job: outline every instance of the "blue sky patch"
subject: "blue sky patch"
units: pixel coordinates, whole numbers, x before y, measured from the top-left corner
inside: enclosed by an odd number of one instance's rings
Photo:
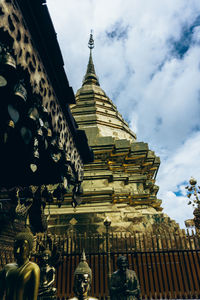
[[[177,196],[182,196],[183,195],[181,191],[180,190],[173,193]]]
[[[175,40],[171,39],[170,42],[170,43],[172,46],[172,54],[180,59],[182,59],[186,52],[187,52],[191,45],[195,44],[193,37],[194,31],[196,27],[200,26],[200,16],[198,16],[194,21],[193,23],[188,26],[183,26],[181,35],[179,40]]]
[[[173,191],[176,196],[184,196],[184,194],[182,192],[181,188],[182,186],[186,187],[189,183],[189,179],[188,182],[186,181],[181,182],[177,187],[176,191]]]
[[[128,38],[128,34],[129,26],[124,26],[121,21],[116,22],[114,25],[113,25],[109,31],[106,31],[106,35],[108,39],[113,40],[124,40]]]

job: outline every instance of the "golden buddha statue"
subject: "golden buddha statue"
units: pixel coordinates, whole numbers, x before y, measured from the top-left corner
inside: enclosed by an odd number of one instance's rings
[[[38,295],[38,300],[42,299],[43,300],[47,299],[50,300],[56,300],[57,298],[57,291],[55,287],[54,288],[55,276],[55,272],[56,274],[55,268],[51,265],[49,264],[50,260],[51,252],[48,250],[44,250],[40,259],[40,262],[38,263],[40,267],[40,283]]]
[[[74,291],[75,297],[68,299],[71,300],[97,300],[97,298],[91,297],[88,294],[90,290],[90,287],[92,279],[92,272],[87,263],[86,260],[85,252],[83,252],[81,259],[81,261],[77,267],[74,273]]]
[[[37,264],[28,260],[33,246],[33,235],[28,232],[22,232],[17,235],[15,240],[14,249],[14,255],[17,263],[11,263],[6,265],[0,273],[0,299],[3,299],[4,295],[6,300],[35,300],[37,299],[40,277],[40,270]]]

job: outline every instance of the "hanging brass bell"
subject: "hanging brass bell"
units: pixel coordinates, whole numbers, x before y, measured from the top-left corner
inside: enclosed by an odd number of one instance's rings
[[[4,45],[0,43],[0,87],[4,87],[6,86],[8,82],[12,81],[14,79],[14,75],[16,72],[16,61],[14,57],[10,52]]]
[[[47,136],[50,137],[52,137],[52,132],[50,128],[46,129],[48,130]]]
[[[2,54],[1,63],[11,68],[17,69],[16,68],[16,62],[14,57],[8,52],[6,52],[3,56]]]
[[[5,87],[7,85],[7,81],[5,77],[1,74],[0,75],[0,87]]]
[[[26,102],[27,98],[27,90],[26,90],[24,82],[21,79],[14,87],[14,96],[18,98],[19,98],[25,102]]]

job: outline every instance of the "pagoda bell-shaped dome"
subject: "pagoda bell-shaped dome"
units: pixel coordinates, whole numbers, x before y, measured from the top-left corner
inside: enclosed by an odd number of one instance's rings
[[[94,47],[94,42],[93,37],[91,32],[88,46],[90,49],[90,53],[86,73],[83,80],[82,87],[77,91],[76,96],[76,105],[72,106],[71,109],[74,117],[80,129],[85,130],[89,141],[94,141],[95,138],[104,137],[112,137],[115,139],[127,139],[131,141],[136,140],[136,135],[132,132],[127,123],[122,117],[117,108],[110,98],[106,94],[100,86],[98,78],[96,74],[92,56],[92,50]]]

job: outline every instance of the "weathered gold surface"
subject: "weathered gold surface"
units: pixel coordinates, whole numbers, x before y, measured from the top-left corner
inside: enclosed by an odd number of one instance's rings
[[[137,141],[136,136],[130,129],[118,111],[116,107],[99,85],[99,82],[95,73],[92,57],[90,52],[88,67],[84,78],[82,87],[78,90],[76,96],[77,104],[72,106],[71,110],[80,128],[85,130],[88,138],[89,143],[94,152],[94,162],[84,166],[84,174],[82,204],[74,213],[67,208],[67,203],[70,203],[70,198],[65,197],[66,206],[59,212],[53,207],[51,212],[53,215],[60,214],[56,218],[57,227],[54,226],[52,221],[50,226],[55,227],[57,231],[69,228],[68,221],[76,214],[77,223],[73,228],[79,232],[87,231],[98,232],[104,231],[103,221],[108,214],[112,222],[111,225],[112,231],[131,232],[155,231],[159,228],[175,230],[179,226],[162,212],[161,204],[161,200],[156,198],[159,187],[154,183],[160,163],[160,159],[149,148],[147,143]],[[91,77],[96,78],[96,83]]]

